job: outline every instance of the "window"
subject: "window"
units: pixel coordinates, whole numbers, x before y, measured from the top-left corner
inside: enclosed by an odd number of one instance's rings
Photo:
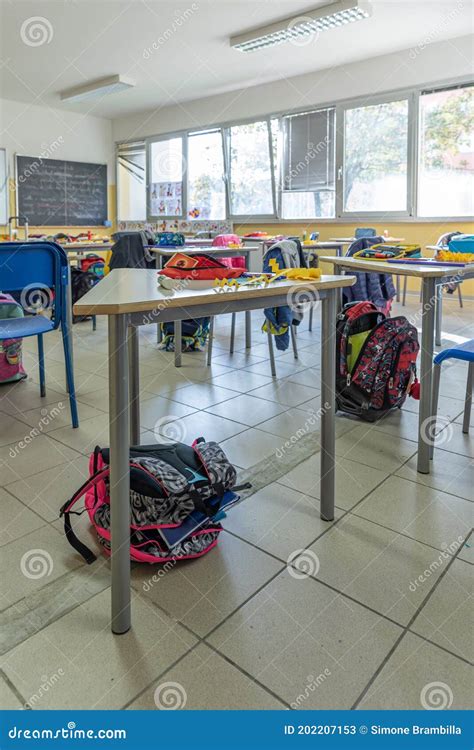
[[[268,122],[264,120],[242,125],[234,126],[228,129],[227,134],[228,153],[230,177],[230,213],[234,216],[275,216],[273,188],[272,160],[270,146],[269,127]]]
[[[346,109],[344,114],[343,197],[343,212],[363,214],[381,212],[388,213],[407,213],[408,206],[408,99],[397,101],[391,101],[373,105]]]
[[[335,216],[335,110],[332,108],[282,117],[283,155],[283,162],[281,192],[281,206],[282,218],[289,219],[330,218]]]
[[[420,132],[419,155],[418,201],[418,215],[423,217],[462,216],[473,216],[474,209],[474,86],[467,86],[463,88],[425,92],[420,97]]]
[[[8,174],[6,150],[0,147],[0,225],[6,225],[8,218],[8,198],[9,194],[8,185]]]
[[[217,220],[226,218],[226,194],[224,176],[224,166],[222,136],[220,130],[188,134],[187,176],[188,182],[187,205],[187,219],[208,219]]]
[[[146,219],[146,179],[145,156],[145,146],[143,142],[118,145],[117,153],[117,218],[122,221],[137,221]]]
[[[153,217],[182,217],[183,211],[183,177],[185,170],[185,166],[183,150],[183,138],[180,136],[152,141],[149,146],[149,159],[148,164],[150,175],[148,216]]]

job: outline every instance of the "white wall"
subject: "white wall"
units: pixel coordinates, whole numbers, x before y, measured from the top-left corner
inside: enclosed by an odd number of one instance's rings
[[[109,184],[115,182],[114,147],[113,143],[111,121],[107,119],[9,100],[0,99],[0,147],[8,149],[10,177],[14,175],[14,153],[26,155],[108,164],[108,176]]]
[[[113,141],[126,140],[184,129],[268,114],[277,111],[334,102],[338,100],[401,88],[447,81],[472,74],[472,37],[464,36],[394,53],[308,74],[184,103],[180,105],[165,107],[113,120]],[[283,47],[277,47],[274,54],[285,54]]]

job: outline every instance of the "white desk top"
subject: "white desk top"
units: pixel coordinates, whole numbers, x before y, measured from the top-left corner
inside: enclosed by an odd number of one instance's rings
[[[195,246],[193,247],[186,245],[179,247],[169,247],[149,246],[148,250],[159,255],[171,256],[179,252],[186,254],[186,253],[198,256],[202,254],[205,255],[219,254],[224,256],[227,254],[246,254],[249,252],[256,251],[260,249],[257,245],[245,245],[244,247],[234,248],[229,248],[221,246]]]
[[[220,304],[234,294],[243,299],[267,297],[270,305],[272,297],[277,297],[290,290],[294,291],[296,286],[302,290],[319,290],[339,288],[352,285],[355,281],[355,277],[345,276],[323,275],[319,280],[309,281],[284,280],[257,287],[242,286],[231,292],[219,293],[212,287],[197,289],[185,288],[168,292],[159,287],[156,270],[134,269],[117,269],[112,271],[74,305],[74,313],[78,315],[103,315],[140,312],[149,312],[162,306],[166,308],[186,308],[195,305]],[[186,283],[183,279],[183,288]]]
[[[357,258],[347,257],[320,256],[319,260],[323,262],[328,262],[334,265],[356,271],[367,271],[379,273],[393,274],[403,276],[410,276],[422,278],[426,277],[441,278],[447,276],[454,276],[474,273],[474,264],[469,264],[465,266],[455,266],[447,265],[443,266],[426,263],[390,263],[383,261],[369,261]]]

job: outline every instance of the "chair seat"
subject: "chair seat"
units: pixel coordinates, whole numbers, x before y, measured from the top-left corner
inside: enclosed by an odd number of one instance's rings
[[[470,362],[474,362],[474,338],[459,345],[442,351],[437,354],[434,359],[434,364],[439,364],[445,360],[451,358]]]
[[[45,333],[54,329],[54,324],[51,320],[39,314],[34,316],[27,316],[20,318],[0,319],[0,340],[29,337]]]

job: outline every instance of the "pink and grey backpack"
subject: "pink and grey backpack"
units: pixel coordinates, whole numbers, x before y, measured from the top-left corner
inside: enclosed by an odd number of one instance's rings
[[[8,383],[20,380],[26,378],[27,376],[22,364],[22,338],[12,338],[8,339],[0,340],[0,383]],[[11,295],[0,293],[0,319],[4,320],[24,317],[24,312],[22,307]]]
[[[231,495],[233,504],[240,498],[231,491],[247,488],[251,485],[235,486],[236,470],[217,443],[198,438],[191,446],[179,443],[130,447],[130,558],[139,562],[158,563],[200,557],[216,545],[222,528],[217,519],[223,515],[222,508],[226,499]],[[86,511],[106,554],[110,554],[110,541],[109,450],[96,447],[89,459],[90,477],[61,508],[60,515],[64,517],[65,534],[71,545],[80,553],[87,563],[92,563],[96,558],[92,551],[77,538],[71,526],[71,515],[79,515]],[[85,496],[84,509],[77,511],[72,508]]]
[[[388,318],[371,302],[366,301],[346,304],[337,319],[336,364],[336,403],[339,410],[356,415],[368,421],[375,421],[391,409],[402,406],[408,394],[416,398],[416,362],[419,349],[417,329],[403,316]]]

